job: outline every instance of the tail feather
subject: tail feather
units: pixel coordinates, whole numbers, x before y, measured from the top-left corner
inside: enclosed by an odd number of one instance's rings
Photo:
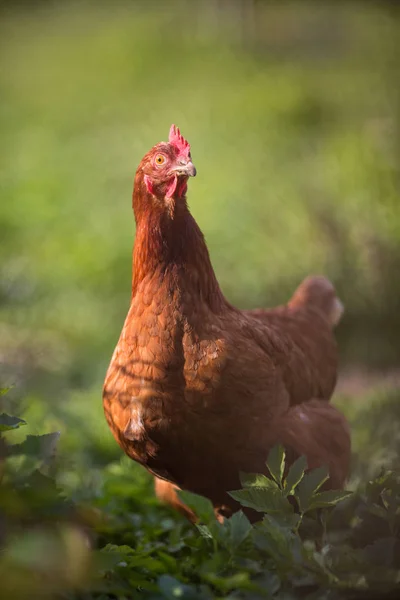
[[[313,306],[325,315],[333,328],[338,324],[344,311],[344,307],[337,295],[334,287],[328,279],[322,276],[309,276],[299,285],[288,304],[290,307],[299,307],[309,305]]]
[[[333,489],[342,489],[349,475],[351,452],[351,438],[349,425],[343,414],[332,405],[317,398],[293,407],[283,416],[281,422],[276,425],[276,433],[277,441],[282,444],[293,461],[299,456],[303,455],[307,457],[308,470],[325,465],[329,468],[330,476],[329,486]]]

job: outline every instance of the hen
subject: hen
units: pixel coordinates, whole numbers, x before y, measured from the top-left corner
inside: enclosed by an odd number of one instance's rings
[[[301,454],[307,455],[309,469],[326,463],[330,471],[330,486],[341,488],[349,471],[350,437],[346,420],[328,401],[335,386],[337,366],[336,346],[331,329],[340,317],[341,305],[329,281],[322,277],[306,278],[287,305],[270,310],[241,311],[229,304],[219,287],[202,233],[189,211],[186,200],[188,177],[196,175],[188,143],[173,125],[167,142],[158,143],[143,158],[135,176],[133,202],[136,225],[136,237],[133,254],[133,276],[131,305],[107,373],[103,393],[105,415],[114,437],[126,453],[156,476],[156,491],[160,498],[172,504],[193,520],[196,516],[177,499],[175,489],[180,487],[208,497],[220,513],[227,514],[236,506],[226,491],[239,488],[239,472],[263,472],[269,450],[277,443],[284,444],[292,461]]]

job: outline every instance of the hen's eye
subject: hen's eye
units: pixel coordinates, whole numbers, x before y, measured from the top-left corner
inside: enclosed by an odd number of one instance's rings
[[[156,156],[155,161],[157,165],[162,165],[164,164],[166,160],[164,156],[160,154]]]

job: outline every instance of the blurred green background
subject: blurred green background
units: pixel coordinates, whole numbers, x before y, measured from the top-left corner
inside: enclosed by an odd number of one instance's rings
[[[353,446],[352,487],[362,508],[373,501],[374,487],[387,485],[383,477],[365,492],[365,482],[382,468],[400,470],[400,1],[315,1],[217,0],[160,2],[0,0],[0,387],[13,386],[0,400],[0,410],[24,418],[29,424],[0,438],[0,598],[50,598],[57,589],[59,598],[130,598],[165,573],[196,585],[214,572],[212,584],[221,597],[239,581],[222,578],[225,555],[200,551],[201,537],[155,500],[149,474],[124,456],[106,427],[101,400],[102,382],[129,305],[134,221],[130,204],[134,173],[143,155],[157,142],[167,138],[171,123],[176,123],[190,142],[198,176],[189,183],[189,205],[206,238],[219,282],[230,301],[245,309],[285,302],[302,279],[310,273],[323,273],[333,281],[347,310],[338,330],[342,371],[335,400],[351,422]],[[101,591],[108,582],[112,594],[73,596],[66,592],[89,577],[87,527],[102,555],[122,548],[134,566],[124,570],[117,555],[113,575],[101,566]],[[372,530],[367,519],[365,527],[373,532],[364,544],[389,534],[380,520]],[[355,507],[349,506],[345,529],[357,528]],[[57,433],[24,439],[26,434],[41,434],[61,431],[56,453]]]
[[[0,127],[0,234],[0,375],[3,385],[16,385],[3,404],[27,419],[34,431],[61,429],[61,447],[73,465],[78,455],[99,463],[121,456],[105,425],[101,404],[101,384],[129,304],[134,223],[130,202],[134,172],[144,153],[168,135],[170,123],[176,123],[190,142],[199,177],[189,182],[189,205],[206,237],[217,276],[226,296],[240,307],[266,306],[285,301],[306,274],[321,272],[333,280],[347,310],[338,331],[344,373],[362,388],[366,369],[374,381],[389,368],[394,384],[400,356],[400,194],[399,182],[400,62],[400,18],[395,2],[311,2],[215,1],[181,2],[39,2],[1,2]]]

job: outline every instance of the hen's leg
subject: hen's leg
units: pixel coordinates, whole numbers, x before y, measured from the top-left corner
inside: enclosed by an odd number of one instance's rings
[[[167,481],[155,477],[155,492],[160,501],[170,505],[186,517],[193,523],[197,520],[196,516],[191,509],[184,504],[179,498],[176,492],[181,488]]]
[[[155,477],[155,492],[160,501],[171,505],[176,510],[185,516],[190,521],[194,523],[198,521],[198,519],[194,512],[179,499],[177,492],[180,488],[173,484]],[[215,507],[215,515],[218,521],[223,522],[224,518],[230,516],[232,511],[230,509],[227,505],[219,505]]]

